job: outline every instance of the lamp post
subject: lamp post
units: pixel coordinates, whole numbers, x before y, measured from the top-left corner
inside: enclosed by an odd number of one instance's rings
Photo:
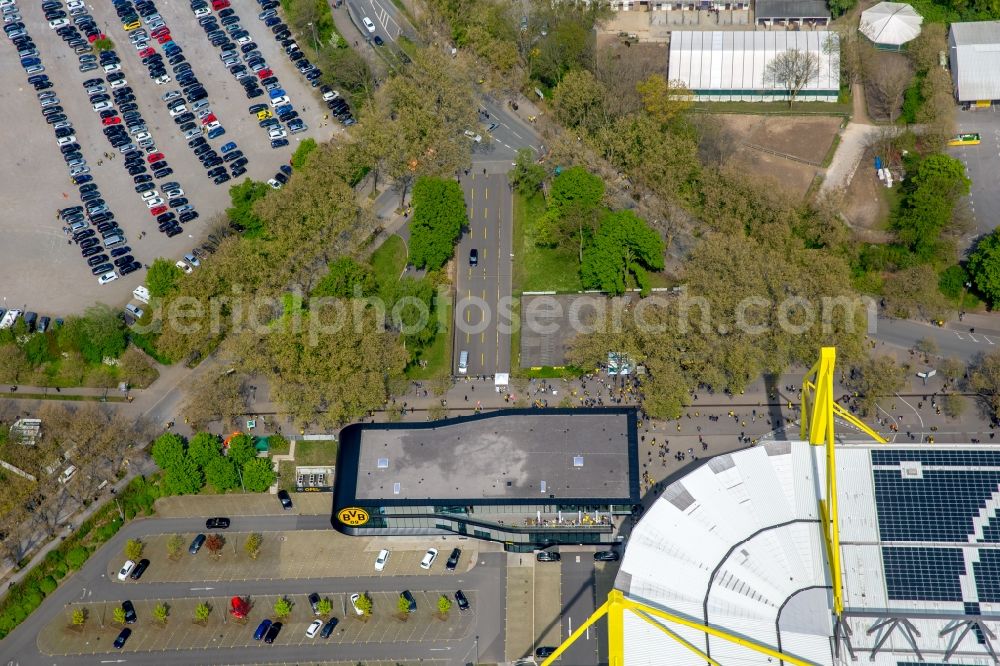
[[[314,44],[314,48],[318,53],[319,49],[319,44],[315,26],[313,22],[309,22],[307,25],[311,28]]]
[[[479,635],[476,635],[475,638],[476,660],[475,662],[477,666],[478,666],[479,662]]]

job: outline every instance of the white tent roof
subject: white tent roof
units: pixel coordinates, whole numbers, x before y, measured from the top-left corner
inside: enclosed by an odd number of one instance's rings
[[[923,19],[910,5],[904,3],[888,2],[881,2],[862,13],[859,30],[872,41],[878,44],[900,45],[916,38],[920,33],[920,29]]]

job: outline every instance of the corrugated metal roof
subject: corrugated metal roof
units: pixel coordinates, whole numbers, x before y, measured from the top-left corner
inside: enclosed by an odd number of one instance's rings
[[[793,19],[826,18],[830,16],[825,0],[757,0],[755,6],[755,16],[758,20],[765,19]]]
[[[669,76],[671,80],[681,80],[691,91],[784,91],[784,85],[766,74],[767,64],[777,55],[786,51],[796,50],[814,53],[819,59],[819,74],[804,87],[802,92],[839,90],[839,42],[836,34],[829,31],[674,31],[671,36],[669,63]]]
[[[952,23],[949,40],[951,49],[951,67],[959,101],[995,100],[1000,98],[1000,21]]]

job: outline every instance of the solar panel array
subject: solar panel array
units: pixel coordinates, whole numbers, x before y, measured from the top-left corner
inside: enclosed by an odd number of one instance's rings
[[[911,450],[888,448],[870,451],[872,465],[892,468],[872,470],[880,537],[881,541],[895,543],[881,547],[888,595],[892,600],[976,602],[976,599],[963,599],[960,576],[972,573],[980,602],[1000,602],[1000,551],[989,548],[971,548],[962,544],[1000,543],[1000,521],[993,511],[983,512],[994,495],[1000,497],[1000,451],[986,450]],[[922,463],[920,478],[901,473],[900,463],[913,461]],[[982,514],[988,520],[980,526],[984,537],[975,536],[977,522],[983,522]],[[971,562],[973,571],[967,572],[967,562]],[[904,542],[921,542],[909,547]]]

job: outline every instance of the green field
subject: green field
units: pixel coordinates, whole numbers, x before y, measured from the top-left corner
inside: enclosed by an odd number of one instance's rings
[[[513,217],[514,224],[513,237],[514,258],[513,289],[515,294],[531,291],[577,292],[582,290],[579,272],[579,263],[577,255],[569,251],[553,248],[539,247],[535,244],[536,230],[538,221],[545,210],[545,200],[541,194],[530,197],[515,192],[514,198]]]

